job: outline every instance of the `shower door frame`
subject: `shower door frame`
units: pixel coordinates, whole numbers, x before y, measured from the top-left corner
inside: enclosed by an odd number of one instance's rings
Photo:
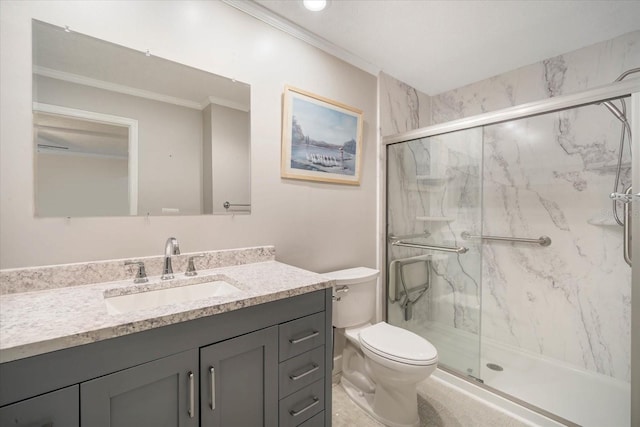
[[[631,96],[631,115],[628,119],[632,129],[632,137],[631,146],[636,153],[632,161],[632,184],[636,194],[640,188],[640,79],[631,79],[589,89],[578,93],[550,98],[525,104],[422,128],[382,138],[382,168],[380,201],[381,211],[381,232],[379,243],[380,253],[381,278],[386,277],[388,251],[387,220],[387,146],[463,130],[541,115],[623,97]],[[640,268],[632,269],[631,316],[631,425],[640,425]],[[640,267],[640,200],[640,196],[633,199],[632,216],[636,226],[632,228],[632,263]],[[562,418],[481,383],[472,382],[478,386],[534,411],[553,420],[575,425]],[[445,371],[471,383],[471,379],[449,369]],[[383,312],[384,320],[388,319],[388,303],[384,303]],[[381,301],[387,301],[387,288],[385,284]]]

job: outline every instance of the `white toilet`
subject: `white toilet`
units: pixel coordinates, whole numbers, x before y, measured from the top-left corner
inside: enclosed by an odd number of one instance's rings
[[[371,322],[375,314],[376,290],[378,271],[370,268],[360,267],[322,274],[326,277],[335,280],[333,308],[333,326],[337,328],[345,328],[346,344],[342,355],[342,375],[341,384],[351,399],[377,420],[388,426],[395,427],[412,427],[420,425],[417,408],[417,383],[427,378],[436,368],[438,359],[435,347],[425,339],[409,331],[382,322],[372,325]]]

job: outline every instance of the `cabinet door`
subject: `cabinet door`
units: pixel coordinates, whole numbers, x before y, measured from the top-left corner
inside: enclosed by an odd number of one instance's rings
[[[278,330],[275,326],[212,345],[201,349],[200,375],[201,393],[201,418],[203,427],[256,427],[260,426],[271,427],[278,426]]]
[[[199,396],[197,383],[198,351],[195,349],[137,366],[80,384],[82,426],[91,427],[198,427]]]
[[[52,392],[14,404],[0,408],[0,426],[5,427],[79,427],[79,396],[78,387],[77,385]]]

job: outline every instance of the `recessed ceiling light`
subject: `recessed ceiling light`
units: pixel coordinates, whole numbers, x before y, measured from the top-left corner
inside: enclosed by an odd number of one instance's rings
[[[303,4],[306,9],[316,12],[325,9],[325,8],[327,4],[327,0],[303,0]]]

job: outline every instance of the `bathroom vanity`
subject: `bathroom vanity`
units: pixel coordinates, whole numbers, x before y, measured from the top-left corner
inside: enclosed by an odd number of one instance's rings
[[[239,288],[239,292],[139,310],[109,313],[105,301],[108,296],[157,291],[168,286],[155,277],[143,285],[134,285],[133,280],[92,284],[2,295],[0,301],[3,310],[0,319],[0,426],[7,426],[194,426],[330,426],[332,341],[331,336],[331,282],[321,276],[271,260],[200,270],[198,282],[222,278]],[[177,282],[168,284],[174,288],[182,286],[189,280],[176,273]]]

